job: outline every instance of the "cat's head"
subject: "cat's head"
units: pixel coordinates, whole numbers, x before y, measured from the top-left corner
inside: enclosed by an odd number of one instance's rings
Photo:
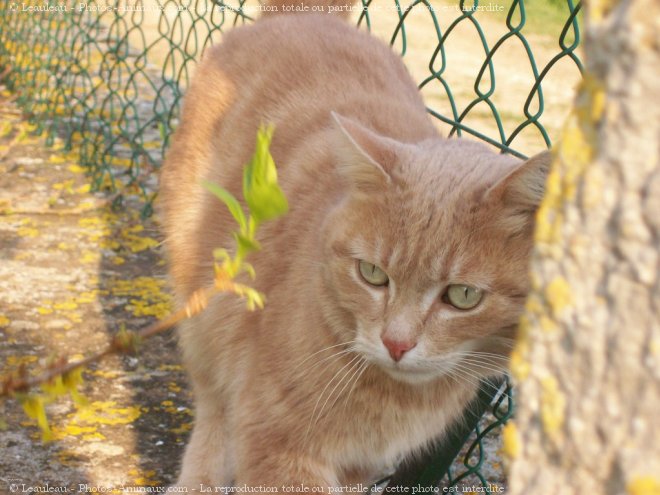
[[[547,151],[525,162],[496,153],[478,143],[457,139],[446,140],[434,139],[411,145],[380,136],[352,120],[334,115],[337,139],[333,147],[336,166],[346,183],[346,194],[323,228],[324,255],[322,272],[323,312],[341,339],[396,379],[417,384],[446,375],[469,380],[503,371],[529,285],[528,269],[535,214],[542,196],[550,158]]]

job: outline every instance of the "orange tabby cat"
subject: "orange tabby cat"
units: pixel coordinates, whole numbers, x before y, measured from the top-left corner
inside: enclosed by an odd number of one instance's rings
[[[549,156],[546,152],[526,162],[495,153],[480,143],[440,137],[406,68],[388,46],[331,14],[277,14],[232,31],[204,57],[187,92],[182,119],[163,168],[161,205],[173,282],[180,303],[196,289],[212,284],[212,250],[231,246],[234,224],[225,206],[200,186],[202,178],[216,183],[240,197],[242,169],[253,153],[257,128],[262,122],[276,125],[271,149],[291,210],[284,218],[263,227],[258,237],[264,248],[251,259],[257,273],[256,288],[268,296],[263,311],[247,312],[235,296],[218,297],[204,313],[181,326],[179,339],[194,388],[196,406],[195,427],[183,460],[180,486],[219,485],[332,487],[369,480],[380,471],[443,433],[474,395],[478,378],[502,372],[528,287],[528,267],[535,211],[542,195]],[[334,0],[319,0],[313,5],[332,6]]]

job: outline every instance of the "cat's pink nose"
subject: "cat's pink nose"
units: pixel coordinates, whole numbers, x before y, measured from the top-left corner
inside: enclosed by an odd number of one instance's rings
[[[397,362],[401,360],[404,354],[415,347],[417,344],[416,342],[404,341],[399,341],[390,339],[386,337],[382,337],[382,341],[389,353],[393,360]]]

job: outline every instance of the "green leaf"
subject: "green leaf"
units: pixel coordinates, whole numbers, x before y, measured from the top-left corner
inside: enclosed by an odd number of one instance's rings
[[[260,250],[261,247],[257,240],[246,236],[239,232],[236,232],[233,234],[235,239],[240,253],[244,256],[249,253]]]
[[[265,299],[263,295],[259,292],[249,287],[245,292],[244,296],[246,299],[246,303],[248,311],[253,311],[257,309],[263,309],[265,303]]]
[[[227,260],[231,260],[231,257],[229,253],[226,249],[222,248],[217,248],[213,250],[213,256],[216,261],[223,262]]]
[[[225,204],[236,221],[239,225],[242,232],[247,229],[247,221],[245,215],[239,202],[230,192],[218,185],[205,180],[203,180],[202,185],[210,192],[220,199]]]
[[[43,396],[32,394],[19,399],[26,414],[31,418],[36,420],[38,425],[42,432],[42,440],[45,442],[52,440],[53,435],[48,423],[45,410],[45,400]]]
[[[61,375],[55,377],[48,382],[41,385],[42,390],[50,397],[55,397],[67,394],[67,389],[64,385],[63,380]]]
[[[243,262],[242,269],[243,267],[243,271],[247,273],[250,277],[253,281],[256,277],[256,273],[254,268],[251,264],[247,262]]]
[[[262,127],[258,130],[256,149],[255,153],[250,163],[245,167],[243,179],[243,194],[251,215],[257,224],[280,216],[288,212],[288,202],[277,181],[277,171],[271,154],[269,150],[273,132],[273,126],[266,128]]]
[[[73,401],[79,406],[84,406],[88,405],[88,399],[79,393],[78,388],[82,385],[83,381],[82,372],[83,374],[84,368],[82,367],[78,367],[66,373],[62,377],[62,381],[64,386],[68,391]]]

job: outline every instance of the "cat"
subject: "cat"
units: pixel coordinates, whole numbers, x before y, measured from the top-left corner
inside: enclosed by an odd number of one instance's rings
[[[387,45],[346,22],[344,8],[336,16],[325,13],[282,13],[280,9],[247,26],[234,29],[204,55],[187,91],[181,120],[163,165],[159,201],[173,287],[181,305],[195,290],[212,284],[213,249],[231,246],[235,224],[224,205],[199,185],[203,179],[219,184],[240,198],[242,169],[252,156],[259,124],[275,125],[271,150],[290,206],[289,214],[261,228],[258,237],[264,249],[250,258],[258,276],[252,285],[268,297],[264,310],[247,313],[241,300],[230,295],[212,300],[206,311],[180,326],[180,343],[195,397],[195,425],[183,458],[178,486],[304,486],[318,491],[371,480],[406,455],[418,452],[448,429],[475,395],[479,378],[504,372],[515,330],[529,287],[528,265],[533,241],[534,216],[542,197],[551,155],[546,151],[526,161],[496,153],[482,143],[441,137],[401,59]],[[327,9],[343,4],[334,0],[309,0],[304,4]]]

